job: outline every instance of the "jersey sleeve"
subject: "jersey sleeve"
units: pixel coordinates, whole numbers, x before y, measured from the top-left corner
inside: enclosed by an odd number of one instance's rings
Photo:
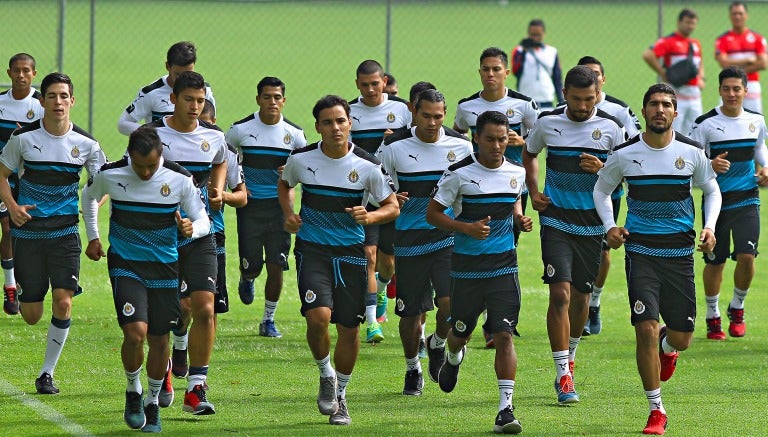
[[[654,52],[655,56],[663,61],[663,58],[666,56],[668,49],[664,38],[660,38],[651,46],[651,50]],[[662,66],[666,67],[666,62],[661,62]]]
[[[435,201],[447,208],[452,206],[458,197],[458,192],[460,185],[460,178],[457,173],[449,170],[446,170],[438,182],[431,196]]]
[[[216,143],[215,147],[217,147],[217,151],[212,161],[214,165],[223,163],[227,158],[228,151],[227,144],[224,138],[224,134],[216,132],[220,134],[216,138]]]
[[[538,114],[537,106],[533,99],[524,106],[523,119],[523,125],[526,129],[522,132],[525,137],[535,127]]]
[[[89,175],[95,175],[103,165],[107,162],[105,154],[101,148],[98,142],[94,142],[91,152],[88,157],[86,164],[86,169]]]
[[[305,132],[301,129],[297,129],[293,139],[293,149],[297,149],[301,148],[306,147],[308,143],[307,142]]]
[[[621,162],[621,157],[620,153],[614,152],[609,155],[604,165],[598,172],[598,180],[595,186],[594,190],[609,194],[612,193],[622,180],[623,176],[623,172]]]
[[[200,218],[196,215],[200,210],[205,211],[205,206],[202,201],[198,190],[194,184],[193,178],[191,177],[185,177],[185,180],[182,186],[182,192],[180,196],[180,206],[187,217],[194,221]]]
[[[546,145],[544,141],[543,127],[540,118],[534,128],[528,136],[526,140],[526,148],[529,153],[536,154],[540,153]]]
[[[140,90],[137,94],[137,96],[130,105],[124,110],[132,120],[136,122],[144,120],[148,122],[151,120],[151,98],[145,94]]]
[[[227,153],[227,169],[226,184],[229,189],[233,189],[240,184],[244,182],[243,171],[241,166],[239,162],[237,154],[228,148]]]
[[[239,130],[237,125],[233,125],[225,134],[225,142],[231,145],[240,151],[240,139]]]
[[[289,155],[281,176],[281,180],[283,180],[291,187],[295,187],[299,183],[298,166],[295,155]]]
[[[399,188],[399,183],[397,179],[395,170],[394,165],[394,154],[391,143],[390,145],[381,145],[376,152],[375,156],[380,160],[383,170],[388,174],[395,186]]]
[[[699,187],[716,178],[716,174],[713,169],[710,161],[703,150],[697,150],[697,154],[696,152],[695,157],[694,169],[692,177],[692,182],[694,186],[699,186]]]
[[[8,141],[0,153],[0,162],[7,168],[13,171],[19,168],[22,160],[21,153],[21,138],[12,134]]]
[[[391,184],[391,179],[381,165],[379,165],[371,169],[369,176],[368,188],[370,197],[379,204],[391,195],[393,192]]]
[[[709,154],[710,152],[710,147],[708,139],[705,125],[694,122],[688,135],[690,139],[695,141],[704,146],[706,153]]]
[[[463,131],[469,131],[469,125],[467,119],[467,113],[460,104],[457,108],[454,123],[454,125]]]

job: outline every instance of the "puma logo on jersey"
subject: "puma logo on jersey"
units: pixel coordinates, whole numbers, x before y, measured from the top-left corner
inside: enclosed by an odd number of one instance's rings
[[[251,137],[255,140],[258,141],[258,134],[254,135],[253,134],[249,134],[249,137]]]
[[[128,184],[123,184],[119,182],[118,181],[117,186],[118,186],[124,189],[124,192],[127,192],[127,188]]]
[[[476,112],[470,111],[471,113],[472,114],[476,116],[479,116],[480,114]]]
[[[563,130],[554,128],[553,130],[561,136],[562,136],[563,132]]]
[[[352,116],[351,118],[354,120],[355,120],[359,123],[361,122],[360,118]]]
[[[4,116],[4,112],[5,108],[0,108],[0,116]]]
[[[645,160],[638,161],[633,159],[632,162],[636,164],[640,167],[642,168],[642,164],[644,161]]]
[[[725,133],[724,129],[720,127],[717,127],[716,130],[721,131],[723,133]]]
[[[167,143],[161,142],[162,145],[170,150],[170,143]]]
[[[307,167],[307,170],[311,172],[312,172],[313,176],[316,176],[316,173],[317,169],[313,169],[309,167]]]
[[[418,156],[419,156],[418,154],[414,156],[415,155],[408,154],[408,157],[413,158],[417,163],[418,161]]]
[[[480,186],[479,182],[474,180],[470,180],[470,183],[475,184],[479,189],[480,187]],[[481,179],[480,181],[482,181]]]
[[[42,151],[41,147],[36,145],[32,145],[33,150],[34,149],[37,149],[41,154],[42,152]]]
[[[163,99],[160,100],[161,103],[166,103],[164,104],[169,105],[171,104],[169,100]]]

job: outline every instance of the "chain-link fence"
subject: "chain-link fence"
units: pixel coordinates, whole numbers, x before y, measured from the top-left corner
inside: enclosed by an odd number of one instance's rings
[[[285,116],[304,127],[310,140],[316,140],[310,106],[323,94],[339,94],[351,99],[358,94],[354,84],[355,68],[363,59],[379,59],[397,79],[402,96],[415,81],[427,80],[436,84],[449,101],[447,124],[451,126],[456,102],[482,88],[477,73],[480,51],[494,45],[508,52],[525,36],[529,20],[540,17],[546,24],[545,42],[558,48],[564,72],[585,54],[600,58],[606,69],[606,91],[639,109],[642,92],[657,79],[641,58],[641,53],[653,43],[661,30],[664,34],[674,32],[678,12],[684,7],[694,8],[700,19],[693,36],[701,40],[709,82],[703,97],[705,110],[717,103],[716,73],[719,69],[714,59],[714,39],[730,27],[727,1],[527,1],[505,0],[483,1],[383,1],[285,1],[1,0],[0,11],[5,23],[0,27],[1,59],[6,59],[18,52],[28,52],[37,58],[38,80],[60,67],[74,79],[76,101],[72,119],[100,140],[111,157],[119,156],[127,140],[116,131],[117,119],[139,89],[163,75],[166,50],[173,42],[191,40],[198,46],[197,68],[213,86],[218,110],[218,124],[224,128],[255,110],[255,85],[262,76],[275,75],[287,82]],[[749,3],[749,26],[760,32],[768,17],[768,3]],[[515,78],[510,76],[508,87],[515,88]]]

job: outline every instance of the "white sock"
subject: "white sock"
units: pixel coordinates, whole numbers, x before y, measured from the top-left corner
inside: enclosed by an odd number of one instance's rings
[[[555,364],[557,374],[557,378],[558,384],[561,377],[569,373],[569,369],[568,365],[569,353],[567,349],[562,351],[556,351],[552,352],[552,356]]]
[[[365,307],[366,323],[369,325],[376,323],[376,309],[377,305],[368,305]]]
[[[729,306],[734,309],[744,309],[744,301],[749,290],[750,289],[742,290],[734,287],[734,292],[732,300]]]
[[[2,259],[2,269],[4,273],[4,279],[5,277],[4,284],[6,286],[11,286],[16,287],[16,282],[14,273],[14,269],[13,258],[8,259]]]
[[[131,392],[142,393],[142,388],[140,378],[142,368],[141,366],[136,370],[132,372],[126,371],[125,370],[125,374],[127,381],[126,391]]]
[[[426,322],[421,325],[422,330],[421,331],[421,338],[425,340],[426,340]]]
[[[445,346],[446,339],[440,338],[436,332],[435,332],[431,339],[429,347],[433,349],[446,347]]]
[[[508,407],[511,407],[512,403],[512,399],[514,391],[515,381],[513,380],[504,380],[498,379],[499,397],[499,411],[503,410]]]
[[[173,342],[173,349],[182,350],[187,350],[188,346],[188,330],[183,335],[179,336],[172,332]]]
[[[385,281],[381,278],[379,273],[377,271],[376,275],[377,281],[376,279],[377,289],[377,293],[381,293],[385,290],[391,279],[388,279]]]
[[[151,404],[159,404],[159,393],[161,389],[163,381],[162,379],[159,380],[148,377],[148,393],[144,400],[144,406],[147,406]]]
[[[720,318],[719,303],[719,294],[718,294],[714,296],[705,296],[706,308],[706,319]]]
[[[320,377],[325,378],[334,376],[336,373],[330,363],[330,354],[324,358],[319,360],[315,360],[318,368],[320,372]]]
[[[40,374],[47,373],[53,376],[56,365],[59,359],[68,335],[71,319],[65,320],[60,320],[52,317],[47,334],[46,347],[43,366]]]
[[[600,300],[601,294],[603,290],[603,287],[598,287],[593,285],[592,292],[590,298],[589,306],[594,307],[599,307],[600,305]]]
[[[187,375],[188,387],[187,391],[192,391],[195,386],[199,385],[204,386],[207,378],[207,374],[191,374]],[[162,379],[160,382],[162,383]]]
[[[269,321],[274,321],[274,316],[278,303],[273,301],[265,300],[264,312],[262,322]]]
[[[665,354],[668,354],[676,351],[676,350],[673,346],[669,344],[667,335],[662,340],[661,344],[662,350]]]
[[[416,357],[410,358],[406,358],[406,370],[409,371],[416,369],[420,373],[422,373],[422,369],[420,363],[418,355]]]
[[[336,371],[337,385],[337,398],[342,399],[346,399],[346,388],[350,380],[352,374],[346,375]]]
[[[569,362],[575,362],[576,351],[580,341],[580,337],[576,338],[572,337],[569,337]]]
[[[458,365],[462,362],[464,354],[463,352],[463,348],[458,351],[458,352],[454,353],[452,352],[448,349],[446,349],[446,357],[448,362],[453,365]]]
[[[662,414],[666,414],[662,401],[661,396],[661,392],[660,388],[653,390],[649,390],[645,391],[645,393],[649,403],[649,407],[651,412],[655,410],[660,410]]]

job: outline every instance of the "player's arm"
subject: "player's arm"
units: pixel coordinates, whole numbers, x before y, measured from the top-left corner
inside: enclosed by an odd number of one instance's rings
[[[765,126],[763,123],[763,127],[760,129],[760,133],[756,142],[754,153],[754,161],[758,167],[755,177],[758,185],[762,187],[768,186],[768,169],[766,166],[768,163],[768,149],[765,144]]]
[[[646,63],[662,80],[666,82],[667,80],[665,71],[661,64],[660,64],[656,54],[652,48],[649,48],[644,51],[642,55],[643,59]]]
[[[606,240],[611,248],[617,249],[625,242],[629,232],[623,227],[618,227],[614,219],[613,203],[611,199],[611,195],[615,188],[620,183],[623,176],[620,164],[620,158],[615,154],[611,154],[605,164],[605,166],[598,174],[598,179],[593,190],[593,201],[597,212],[603,224],[606,234]]]
[[[231,207],[239,208],[247,205],[247,192],[242,167],[238,161],[237,150],[233,147],[228,146],[226,184],[230,188],[230,192],[225,190],[222,194],[222,199],[223,203]]]
[[[427,222],[437,228],[447,231],[461,233],[465,234],[473,238],[480,240],[486,239],[490,233],[490,227],[488,224],[492,218],[489,216],[471,223],[467,223],[458,221],[443,213],[448,208],[432,198],[428,205],[426,216]]]
[[[117,124],[117,128],[120,133],[124,135],[128,136],[142,125],[135,121],[128,112],[124,110],[119,119]]]
[[[247,203],[247,194],[245,182],[241,182],[229,191],[222,192],[223,203],[231,207],[237,208],[245,206]]]
[[[518,228],[524,232],[528,232],[532,231],[533,222],[531,218],[523,214],[522,202],[520,198],[518,198],[513,207],[513,218]]]
[[[531,200],[533,208],[537,211],[541,212],[546,209],[550,202],[549,198],[539,191],[538,178],[539,170],[538,153],[533,153],[528,150],[528,146],[523,148],[522,158],[526,173],[526,182],[529,192],[529,196]]]
[[[351,208],[345,208],[345,211],[352,216],[356,223],[363,225],[369,225],[386,223],[394,220],[400,215],[400,209],[398,201],[394,193],[391,193],[384,199],[378,202],[379,208],[374,211],[367,211],[365,206],[355,206]]]
[[[299,214],[294,213],[295,191],[294,187],[291,187],[286,180],[280,179],[278,182],[278,199],[284,218],[284,228],[288,233],[297,233],[302,224],[302,220]]]
[[[706,253],[711,253],[716,243],[714,231],[722,204],[722,198],[720,190],[716,181],[713,177],[700,186],[703,192],[704,214],[704,226],[700,234],[698,251]]]
[[[21,227],[33,217],[27,212],[37,207],[34,205],[18,205],[12,194],[12,191],[8,182],[8,178],[13,172],[11,168],[18,168],[22,160],[19,151],[19,141],[17,137],[12,136],[4,148],[0,157],[0,200],[2,200],[7,208],[10,218],[17,226]]]
[[[225,160],[222,162],[217,164],[213,164],[209,180],[209,187],[208,191],[209,197],[209,204],[213,210],[220,210],[223,205],[223,196],[225,188],[225,184],[227,171],[227,161]]]
[[[198,189],[195,186],[191,176],[186,179],[180,201],[180,206],[187,216],[186,218],[182,218],[178,210],[176,212],[176,219],[178,228],[186,238],[197,239],[209,234],[211,224],[204,205],[198,193]]]
[[[106,194],[99,192],[99,187],[96,175],[94,175],[83,188],[81,195],[81,207],[83,219],[85,226],[88,243],[85,253],[88,258],[94,261],[97,261],[106,255],[99,237],[98,220],[99,198]]]

